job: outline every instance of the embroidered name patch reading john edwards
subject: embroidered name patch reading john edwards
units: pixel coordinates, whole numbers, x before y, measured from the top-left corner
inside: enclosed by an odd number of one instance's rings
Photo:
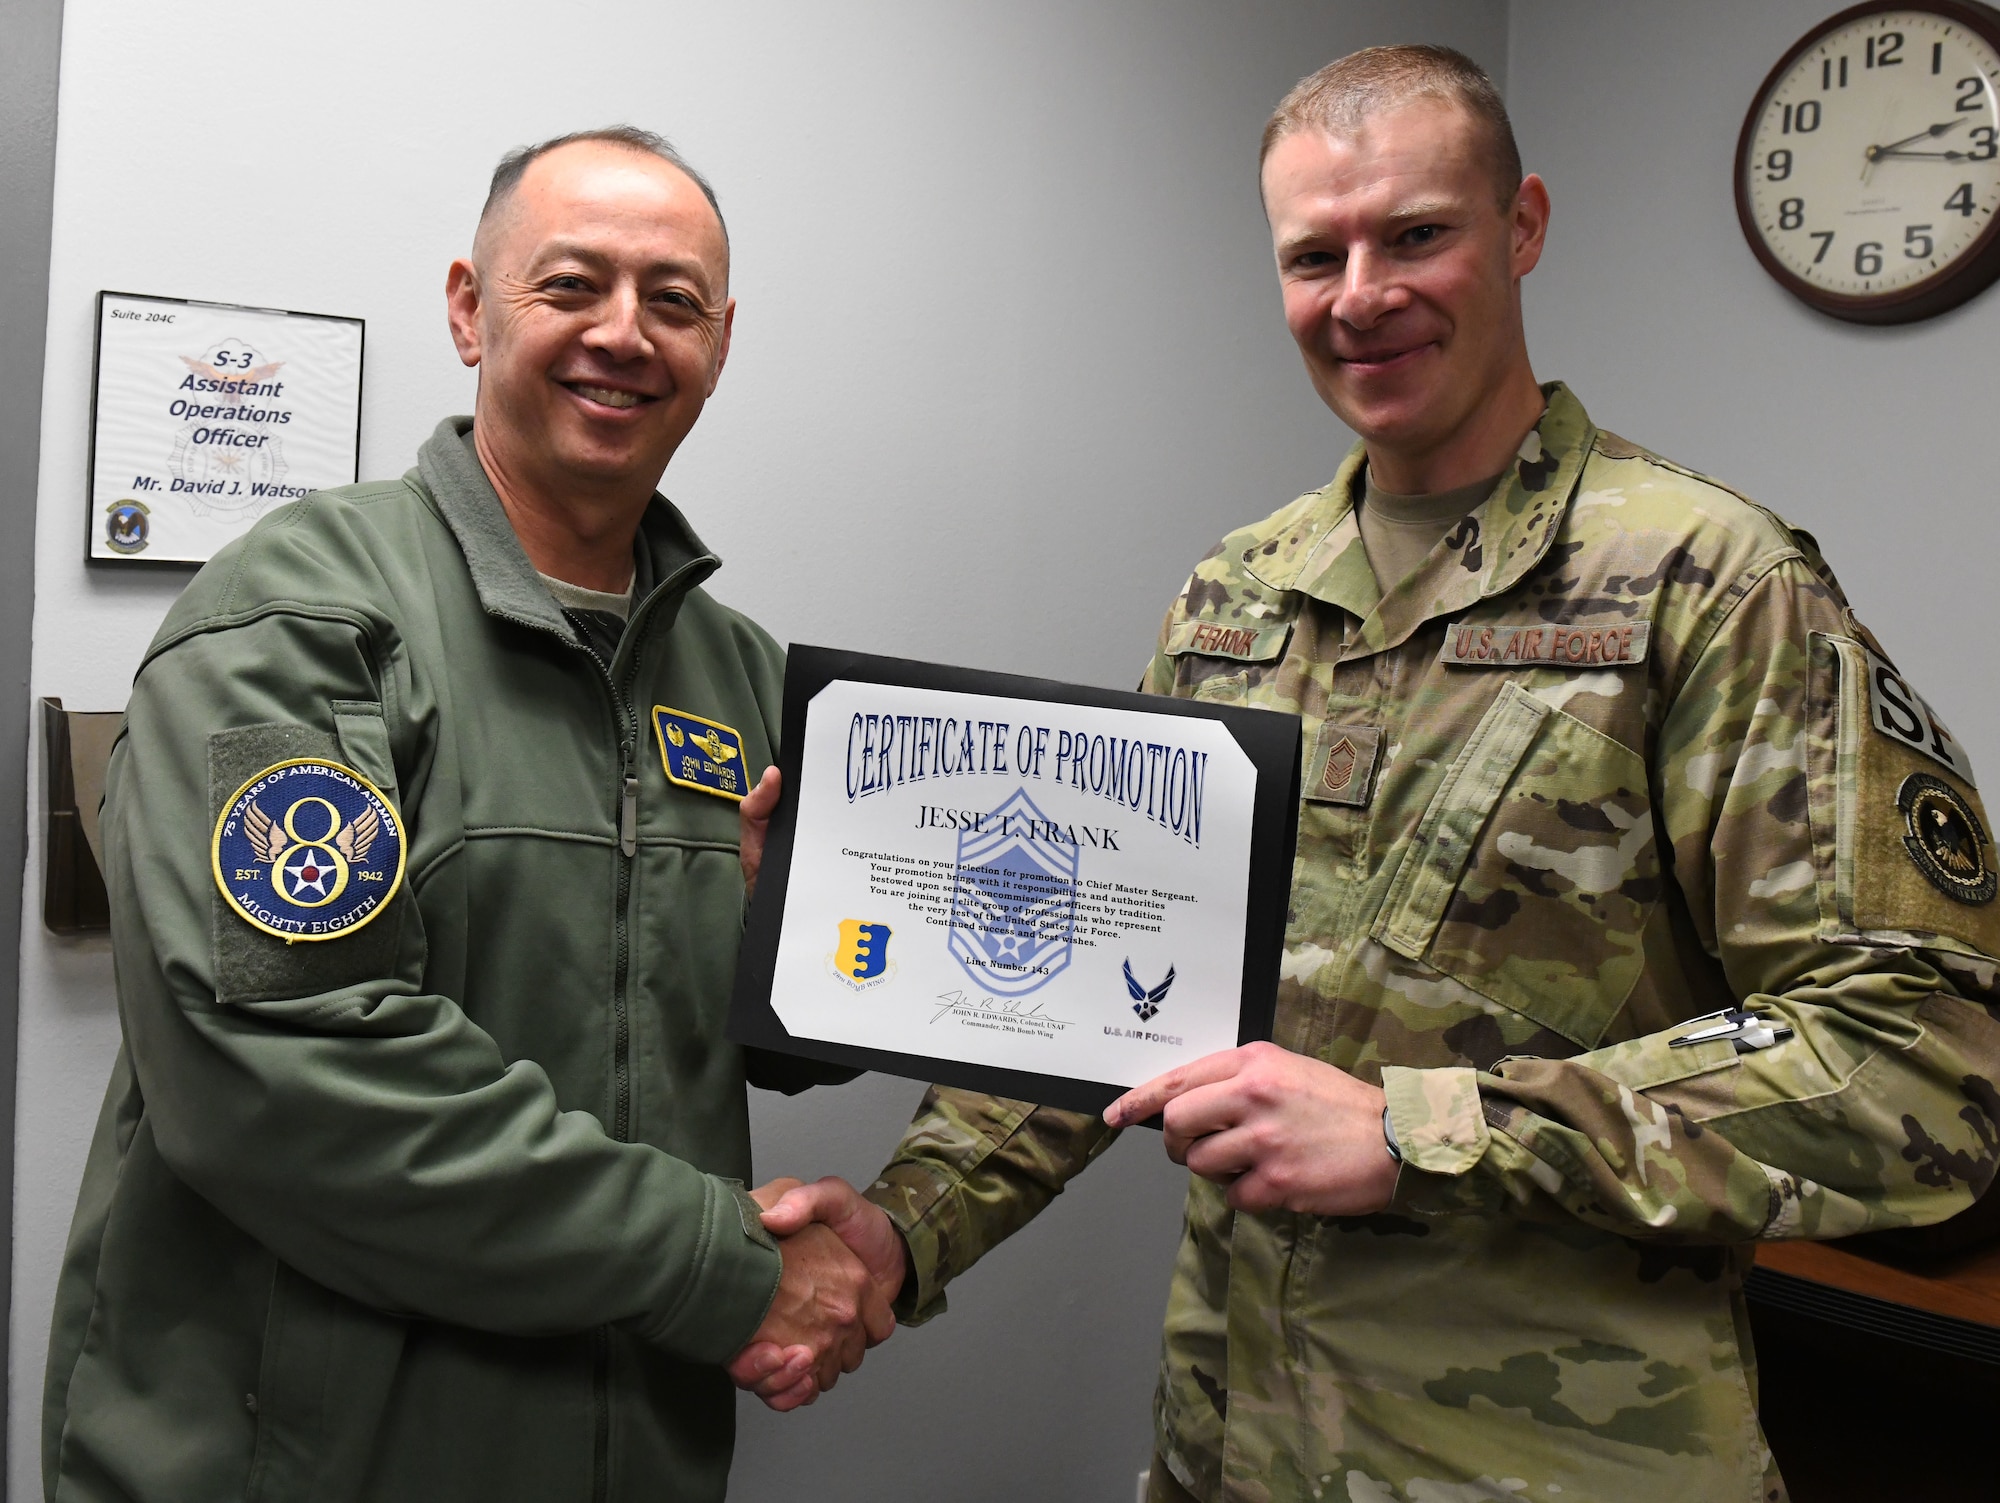
[[[692,714],[662,706],[654,706],[653,713],[665,775],[672,784],[740,802],[749,790],[741,735],[732,728]]]
[[[1593,626],[1519,626],[1455,624],[1449,627],[1439,661],[1450,666],[1511,667],[1528,663],[1567,668],[1585,668],[1634,665],[1644,660],[1649,645],[1650,623],[1639,623]]]
[[[405,869],[406,840],[399,816],[383,794],[351,769],[331,761],[298,758],[268,767],[240,787],[223,809],[212,836],[212,866],[216,883],[228,905],[253,927],[288,941],[322,941],[352,933],[381,913],[398,889]]]

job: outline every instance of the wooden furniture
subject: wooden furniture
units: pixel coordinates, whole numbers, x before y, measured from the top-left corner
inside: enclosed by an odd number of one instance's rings
[[[1989,1503],[2000,1498],[2000,1463],[1989,1440],[1994,1415],[2000,1412],[2000,1243],[1926,1260],[1893,1264],[1831,1243],[1762,1244],[1746,1286],[1759,1362],[1761,1420],[1795,1503],[1847,1503],[1851,1500],[1911,1499],[1929,1503]]]

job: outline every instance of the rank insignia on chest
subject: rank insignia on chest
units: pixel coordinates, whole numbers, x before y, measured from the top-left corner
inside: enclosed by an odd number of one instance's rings
[[[665,774],[674,785],[741,802],[749,786],[741,735],[731,727],[679,710],[657,705],[652,712]]]
[[[354,932],[382,912],[398,889],[404,872],[406,841],[400,817],[384,795],[358,773],[334,761],[297,758],[270,766],[241,786],[222,809],[212,840],[212,870],[225,902],[251,926],[287,941],[327,941]]]
[[[1344,725],[1328,722],[1321,726],[1300,796],[1307,800],[1364,808],[1371,798],[1382,733],[1379,727]]]

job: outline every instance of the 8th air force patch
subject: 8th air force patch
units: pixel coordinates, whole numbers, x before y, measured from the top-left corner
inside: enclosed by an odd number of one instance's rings
[[[741,736],[736,730],[693,714],[657,705],[653,712],[665,775],[674,784],[740,802],[748,790]]]
[[[211,855],[215,880],[228,905],[253,927],[288,941],[335,939],[359,929],[382,911],[398,889],[404,871],[406,840],[397,812],[373,785],[339,762],[297,758],[268,767],[240,787],[225,806],[215,828]]]

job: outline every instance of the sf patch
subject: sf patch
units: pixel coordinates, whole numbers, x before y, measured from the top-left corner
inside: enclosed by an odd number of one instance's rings
[[[1897,806],[1905,821],[1904,845],[1927,880],[1947,897],[1964,904],[1984,904],[1992,900],[2000,883],[1986,857],[1987,835],[1971,804],[1946,782],[1929,774],[1915,773],[1905,779],[1897,795]]]
[[[226,803],[215,827],[211,861],[217,885],[227,903],[251,926],[287,941],[335,939],[357,930],[383,911],[401,884],[407,843],[399,816],[382,793],[353,770],[331,760],[297,759],[271,765],[244,784]]]
[[[672,784],[740,802],[749,790],[741,736],[735,729],[699,716],[662,706],[654,706],[653,714],[665,775]]]

